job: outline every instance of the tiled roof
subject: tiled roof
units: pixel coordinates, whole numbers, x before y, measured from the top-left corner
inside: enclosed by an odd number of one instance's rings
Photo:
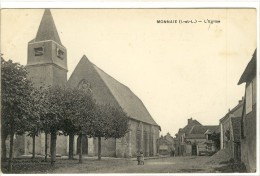
[[[247,66],[240,78],[239,83],[238,81],[238,85],[242,84],[242,83],[250,81],[256,74],[256,54],[257,52],[255,48],[255,50],[251,60],[250,61]]]
[[[213,132],[218,129],[218,126],[206,126],[198,125],[194,125],[190,131],[189,134],[203,134],[203,136],[208,129],[210,131]]]
[[[234,116],[242,116],[242,112],[244,101],[245,100],[240,100],[238,104],[224,116],[224,117],[220,119],[220,122],[222,122],[229,118],[232,113]]]
[[[91,85],[93,89],[94,98],[96,99],[98,103],[111,104],[119,105],[131,118],[143,122],[157,126],[159,126],[154,120],[140,99],[126,86],[122,84],[109,75],[89,61],[87,57],[83,56],[82,58],[69,79],[68,84],[70,86],[77,86],[82,79],[86,79]]]
[[[119,104],[125,111],[129,115],[133,118],[137,120],[158,126],[158,125],[154,120],[149,113],[141,100],[126,86],[122,84],[109,75],[99,68],[97,66],[93,65],[96,70],[111,92]]]
[[[196,120],[191,120],[190,123],[185,126],[181,131],[182,132],[186,134],[188,134],[194,125],[199,125],[197,126],[202,125]]]

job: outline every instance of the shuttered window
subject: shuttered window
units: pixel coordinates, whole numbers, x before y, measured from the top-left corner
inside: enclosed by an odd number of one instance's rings
[[[44,47],[37,47],[39,48],[34,48],[35,54],[35,56],[40,56],[44,54]]]

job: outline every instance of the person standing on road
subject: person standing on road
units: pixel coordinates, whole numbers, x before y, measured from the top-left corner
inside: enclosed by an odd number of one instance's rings
[[[144,165],[144,156],[142,150],[140,153],[140,164]]]

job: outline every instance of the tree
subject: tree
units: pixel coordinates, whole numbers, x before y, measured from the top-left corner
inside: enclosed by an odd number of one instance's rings
[[[83,133],[84,134],[89,133],[88,130],[91,118],[90,117],[93,113],[93,109],[95,105],[91,92],[89,91],[70,88],[68,88],[68,87],[64,89],[63,106],[62,105],[63,111],[63,115],[65,118],[63,121],[63,125],[62,130],[64,134],[69,134],[69,159],[73,159],[73,149],[74,135],[78,133],[80,141],[80,150],[82,150],[81,141]],[[82,152],[80,152],[79,162],[81,163],[82,161]]]
[[[6,62],[2,57],[1,60],[2,68],[1,66],[2,98],[2,119],[1,124],[3,135],[4,144],[2,146],[5,151],[5,141],[7,134],[10,135],[10,143],[9,162],[9,166],[8,168],[9,172],[12,172],[13,153],[14,135],[17,134],[22,134],[26,131],[27,127],[27,122],[31,120],[30,118],[31,94],[33,90],[32,84],[27,78],[27,72],[25,68],[21,65],[17,63],[14,63],[10,60]]]
[[[64,92],[62,87],[56,86],[52,86],[54,87],[49,87],[45,89],[44,88],[43,96],[45,104],[44,105],[43,112],[41,112],[41,118],[42,128],[45,132],[46,134],[50,133],[51,137],[51,143],[50,147],[51,155],[51,165],[53,166],[55,165],[56,157],[56,145],[57,135],[62,128],[61,125],[64,119],[62,105],[63,107],[63,102]],[[45,153],[46,151],[46,146],[45,148]]]
[[[79,156],[79,163],[82,163],[82,136],[84,135],[91,136],[92,132],[91,126],[91,122],[92,122],[95,116],[94,117],[95,109],[95,102],[90,91],[82,90],[75,90],[77,91],[73,91],[78,94],[77,95],[75,98],[76,102],[75,103],[76,108],[75,109],[76,112],[74,117],[76,117],[72,119],[72,122],[77,130],[77,134],[79,135],[79,143],[80,147]]]
[[[40,112],[40,131],[45,133],[45,157],[44,161],[47,162],[48,150],[48,136],[50,133],[49,120],[47,116],[48,116],[49,106],[48,98],[50,86],[48,86],[42,85],[39,89],[39,95],[38,97],[40,98],[38,103],[39,103],[40,107],[41,105]]]
[[[124,137],[127,132],[129,127],[128,124],[129,117],[127,115],[121,108],[112,106],[110,105],[99,105],[97,104],[94,112],[95,112],[94,118],[91,122],[91,128],[90,128],[92,132],[91,135],[98,138],[98,160],[101,160],[101,138],[105,136],[105,139],[112,138],[119,138]]]
[[[105,137],[108,138],[119,138],[124,137],[127,132],[128,132],[129,128],[129,118],[126,113],[121,109],[123,108],[117,108],[113,106],[109,106],[109,110],[108,123],[106,123],[110,125],[106,126],[107,127]]]
[[[32,91],[30,96],[31,102],[29,107],[30,114],[27,115],[30,116],[30,121],[27,121],[26,127],[27,125],[26,131],[28,132],[28,136],[31,136],[33,140],[32,155],[32,159],[35,159],[35,141],[36,135],[37,137],[40,132],[41,128],[41,122],[40,118],[42,114],[41,112],[44,110],[44,106],[43,102],[42,95],[41,87],[38,88],[34,87],[33,91]]]

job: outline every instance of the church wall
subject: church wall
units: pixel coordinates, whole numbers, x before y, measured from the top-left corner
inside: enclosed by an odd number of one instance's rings
[[[157,150],[158,145],[157,147],[157,142],[159,138],[160,134],[160,128],[157,126],[153,126],[154,136],[153,134],[154,139],[153,144],[154,142],[154,155],[155,157],[158,153],[158,148]]]
[[[14,148],[15,146],[16,150],[14,150],[14,156],[19,156],[24,153],[24,145],[23,140],[24,140],[23,136],[19,135],[15,135],[14,144]]]
[[[80,63],[77,66],[75,70],[69,79],[68,84],[69,86],[74,87],[78,86],[80,82],[84,79],[89,83],[93,94],[96,101],[101,104],[109,104],[118,106],[118,104],[117,102],[109,90],[106,85],[100,77],[95,69],[90,62],[86,59],[81,59]]]
[[[32,43],[28,44],[28,65],[43,64],[48,63],[52,63],[52,52],[53,54],[52,47],[52,41],[44,41],[42,42]],[[35,53],[34,48],[44,47],[44,51],[43,55],[35,56]]]
[[[59,68],[55,66],[53,66],[53,85],[66,85],[67,81],[67,75],[66,73],[67,71],[63,69]]]
[[[61,135],[57,135],[56,148],[56,153],[57,155],[61,155],[63,156],[68,155],[67,150],[67,144],[68,136]]]
[[[129,132],[123,138],[117,139],[116,144],[116,156],[119,157],[136,157],[138,151],[142,151],[143,152],[145,156],[156,156],[157,152],[157,148],[156,141],[158,140],[159,136],[159,127],[144,123],[134,120],[130,120],[129,123],[130,123]]]
[[[54,63],[59,66],[65,69],[67,69],[67,52],[66,48],[60,45],[53,41],[52,42],[51,47],[52,53],[51,55],[53,63]],[[58,50],[62,50],[63,54],[62,57],[58,57],[58,53],[57,55]],[[67,79],[66,80],[67,82]]]
[[[29,72],[28,75],[29,79],[35,84],[33,85],[37,87],[44,84],[45,85],[52,85],[53,83],[53,70],[52,65],[43,65],[39,66],[27,66],[28,72]]]
[[[13,156],[16,157],[24,154],[25,146],[24,140],[24,136],[20,135],[14,135],[14,145]],[[6,151],[7,157],[9,157],[10,145],[10,137],[8,136],[6,140]]]
[[[101,140],[101,156],[106,157],[114,157],[116,156],[116,152],[115,150],[116,146],[116,142],[114,138],[112,138],[106,139],[102,137]],[[94,157],[95,156],[99,155],[98,154],[98,138],[93,138]]]
[[[116,139],[116,157],[130,157],[135,156],[135,152],[136,142],[135,137],[137,135],[133,133],[134,130],[137,124],[135,121],[129,120],[129,132],[123,137],[119,139]]]

